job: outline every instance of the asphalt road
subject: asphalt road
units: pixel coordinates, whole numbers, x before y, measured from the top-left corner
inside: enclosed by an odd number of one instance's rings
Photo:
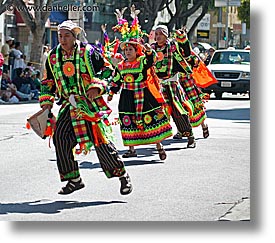
[[[0,167],[1,188],[0,201],[0,220],[19,221],[207,221],[230,220],[250,220],[250,100],[243,96],[227,96],[221,100],[210,99],[206,104],[210,134],[210,138],[204,139],[200,127],[194,129],[197,145],[196,149],[186,149],[187,139],[178,140],[168,139],[164,141],[168,157],[164,162],[160,161],[154,145],[137,147],[138,157],[133,159],[125,159],[125,165],[132,179],[134,190],[130,195],[124,196],[120,195],[118,178],[107,179],[101,169],[93,150],[88,156],[81,155],[77,157],[80,167],[80,171],[86,187],[70,195],[64,196],[56,194],[63,185],[59,180],[55,162],[55,153],[52,141],[46,140],[42,140],[32,131],[25,128],[26,118],[40,109],[38,103],[11,105],[0,105],[0,122],[1,126],[0,135]],[[127,149],[122,145],[118,124],[113,129],[116,139],[115,143],[121,155]],[[113,112],[110,118],[111,122],[117,115],[117,109],[118,95],[111,103]],[[56,105],[53,112],[57,112],[58,107]],[[172,123],[175,132],[175,127]]]

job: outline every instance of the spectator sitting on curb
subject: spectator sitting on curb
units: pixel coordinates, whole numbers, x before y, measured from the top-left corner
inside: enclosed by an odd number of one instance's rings
[[[28,84],[28,80],[26,80],[25,75],[25,74],[22,68],[18,68],[16,71],[16,78],[12,80],[12,83],[14,83],[17,89],[18,90],[23,93],[28,94],[32,93],[31,92],[30,84]]]
[[[32,98],[33,99],[38,101],[39,91],[35,86],[33,79],[30,76],[30,71],[28,68],[24,69],[25,70],[19,69],[17,71],[17,75],[18,75],[13,81],[18,91],[19,91],[25,94],[29,94],[33,93],[34,94]]]
[[[12,83],[11,79],[10,79],[8,74],[7,73],[3,73],[1,83],[1,90],[7,90],[8,84],[11,84]]]
[[[0,103],[19,103],[19,100],[15,95],[14,96],[10,90],[6,90],[2,93],[1,98],[2,101],[4,101]]]
[[[40,92],[41,79],[40,81],[40,72],[38,69],[35,73],[34,78],[34,83],[36,87],[36,90],[37,88]]]
[[[8,84],[8,86],[7,90],[10,91],[11,91],[12,95],[15,95],[19,100],[20,101],[28,101],[32,100],[33,96],[34,98],[34,93],[26,94],[21,92],[17,90],[16,86],[13,84]]]
[[[35,72],[28,68],[25,68],[24,73],[25,71],[25,77],[27,81],[27,82],[30,86],[31,90],[31,93],[34,93],[34,95],[33,99],[38,100],[38,98],[40,93],[38,88],[34,81],[36,74]]]

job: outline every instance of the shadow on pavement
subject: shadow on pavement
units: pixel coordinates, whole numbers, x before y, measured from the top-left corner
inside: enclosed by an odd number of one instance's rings
[[[135,160],[124,161],[125,166],[133,166],[144,165],[148,165],[163,164],[164,162],[165,161],[155,160],[148,161],[144,160],[137,160],[139,159]]]
[[[206,113],[208,118],[218,119],[233,120],[250,120],[250,108],[238,108],[238,109],[220,110],[207,110]]]
[[[89,202],[67,201],[52,201],[48,202],[48,200],[38,200],[36,201],[20,203],[0,203],[0,215],[8,214],[12,213],[33,214],[33,213],[52,214],[56,214],[61,212],[62,210],[67,209],[80,208],[85,207],[98,206],[111,204],[118,203],[125,203],[127,202],[119,201],[99,201]]]
[[[120,157],[124,160],[123,161],[126,166],[148,165],[161,164],[162,164],[166,161],[161,161],[158,156],[158,152],[155,147],[154,145],[148,145],[148,147],[142,147],[136,146],[135,149],[137,153],[137,157],[126,158],[122,158],[122,155],[129,150],[120,150],[119,153]],[[181,150],[182,149],[187,149],[187,138],[183,137],[185,138],[177,140],[173,139],[167,139],[161,142],[164,146],[166,152],[173,151]],[[97,162],[87,161],[81,161],[83,162],[79,162],[79,168],[82,169],[101,169],[101,165]],[[180,144],[178,148],[167,148],[166,146],[176,143]],[[157,156],[157,159],[151,160],[149,158],[153,156]],[[148,161],[143,159],[148,158]],[[197,139],[195,140],[199,140],[199,138]]]
[[[139,160],[136,156],[135,158],[123,159],[124,164],[128,167],[129,166],[145,165],[156,164],[161,164],[165,163],[159,160]],[[101,169],[101,167],[99,163],[95,163],[86,161],[82,162],[81,162],[79,166],[80,169],[94,169],[96,168]],[[103,172],[102,169],[101,172]]]

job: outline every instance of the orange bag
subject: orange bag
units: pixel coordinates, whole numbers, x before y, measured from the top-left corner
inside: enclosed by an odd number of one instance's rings
[[[203,88],[207,87],[213,84],[218,83],[218,82],[216,79],[204,63],[203,61],[200,61],[198,65],[198,67],[194,67],[193,69],[193,73],[191,74],[197,86]]]

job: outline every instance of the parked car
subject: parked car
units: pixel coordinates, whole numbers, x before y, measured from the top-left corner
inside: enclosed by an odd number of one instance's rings
[[[208,66],[207,66],[219,83],[211,85],[203,89],[204,92],[209,94],[214,93],[217,99],[221,99],[224,92],[235,94],[250,94],[250,50],[234,49],[226,49],[222,50],[216,50],[212,57]]]

